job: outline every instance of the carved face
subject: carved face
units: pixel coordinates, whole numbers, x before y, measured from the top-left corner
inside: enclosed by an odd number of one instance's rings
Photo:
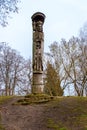
[[[42,25],[44,24],[40,21],[39,21],[37,22],[36,23],[36,30],[40,32],[44,31],[43,30]]]
[[[36,49],[40,49],[41,47],[41,42],[38,41],[36,44]]]

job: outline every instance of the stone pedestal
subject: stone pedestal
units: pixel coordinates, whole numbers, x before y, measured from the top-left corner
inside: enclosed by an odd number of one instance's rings
[[[43,77],[42,73],[34,73],[33,76],[33,80],[32,93],[43,93],[44,86],[43,81]]]

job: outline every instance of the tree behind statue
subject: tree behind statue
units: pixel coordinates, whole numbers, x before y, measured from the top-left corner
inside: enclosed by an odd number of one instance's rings
[[[61,82],[60,83],[60,78],[58,74],[55,69],[49,61],[48,60],[47,65],[46,76],[45,81],[45,85],[44,90],[46,94],[53,96],[62,96],[63,94],[63,89],[62,89],[60,84]]]

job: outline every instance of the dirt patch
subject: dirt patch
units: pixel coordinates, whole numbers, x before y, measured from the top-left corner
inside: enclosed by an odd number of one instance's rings
[[[3,107],[7,109],[7,113],[3,112],[2,113],[2,123],[6,130],[42,130],[43,121],[43,117],[42,119],[44,112],[43,114],[44,108],[44,106],[42,105],[29,105],[25,106],[21,105],[11,105],[15,102],[17,102],[15,101],[19,99],[17,98],[15,98],[11,100],[2,106]]]

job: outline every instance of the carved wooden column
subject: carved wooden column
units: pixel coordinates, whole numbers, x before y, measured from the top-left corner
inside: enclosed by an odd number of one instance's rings
[[[44,43],[44,39],[43,26],[45,18],[45,15],[43,13],[39,12],[36,13],[32,15],[34,16],[31,17],[32,19],[33,35],[33,51],[32,49],[33,53],[33,60],[32,58],[33,66],[32,64],[33,68],[33,74],[32,89],[32,93],[43,93],[44,84],[43,83],[43,59]]]

